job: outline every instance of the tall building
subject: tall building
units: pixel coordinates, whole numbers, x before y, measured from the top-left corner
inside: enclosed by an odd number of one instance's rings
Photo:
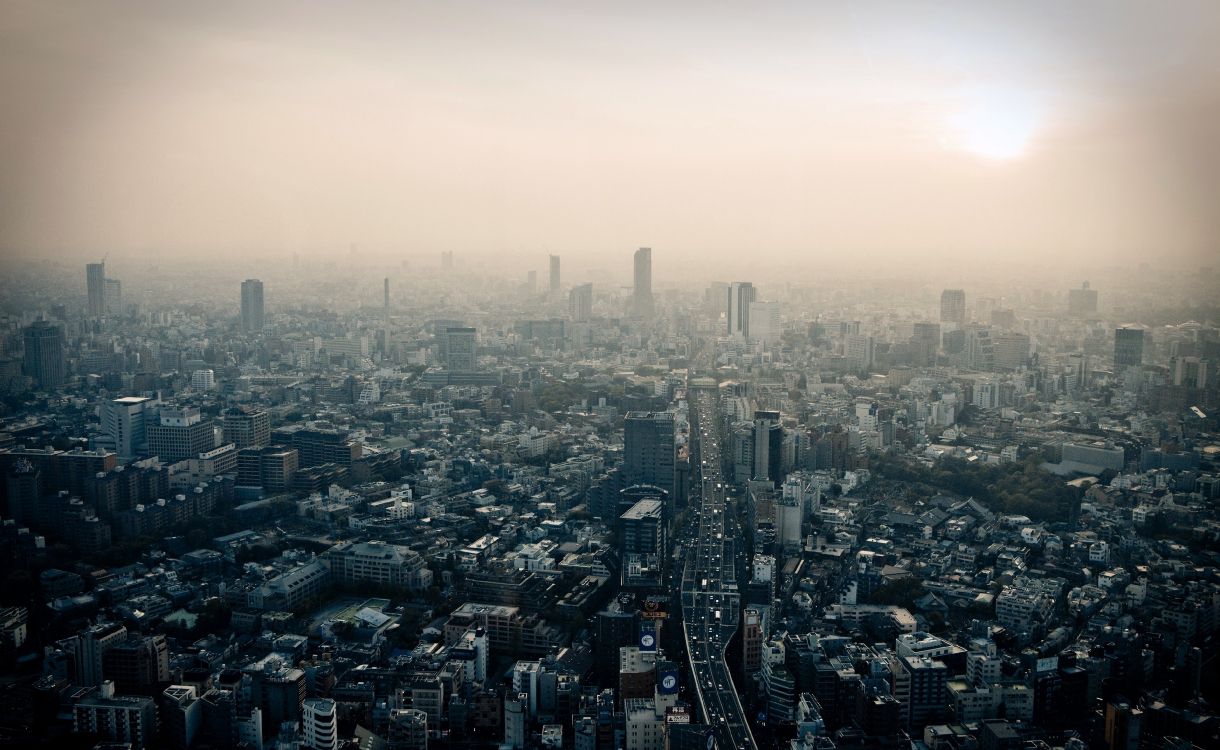
[[[624,471],[626,485],[648,484],[657,486],[666,491],[670,497],[674,497],[675,467],[675,415],[671,412],[630,412],[625,416],[624,429]]]
[[[104,281],[104,306],[105,314],[109,316],[116,316],[121,314],[122,310],[122,303],[121,282],[117,279],[106,278]]]
[[[179,409],[161,408],[158,422],[146,425],[149,453],[158,457],[164,462],[171,463],[197,457],[201,453],[211,450],[216,447],[214,428],[210,420],[204,420],[199,410],[193,406]]]
[[[556,255],[549,255],[549,290],[552,295],[558,294],[561,287],[560,264],[560,256]]]
[[[875,356],[875,342],[873,336],[856,333],[844,336],[844,355],[856,371],[868,371],[873,367]]]
[[[912,353],[912,363],[918,366],[930,367],[935,365],[937,360],[937,354],[940,348],[941,336],[941,327],[939,323],[929,322],[918,322],[913,325],[913,332],[910,342]]]
[[[445,369],[452,372],[475,372],[477,368],[476,347],[476,329],[472,327],[448,327],[441,335],[440,345]]]
[[[238,449],[265,446],[269,444],[270,436],[270,419],[267,411],[254,408],[234,408],[227,411],[222,417],[223,439],[224,443],[231,443]]]
[[[90,317],[100,317],[106,314],[105,299],[105,266],[103,261],[99,263],[91,263],[86,265],[87,294],[87,312]]]
[[[647,319],[653,317],[655,304],[652,289],[652,257],[650,248],[639,248],[634,255],[633,314],[637,317]]]
[[[52,390],[62,387],[66,378],[63,347],[63,333],[61,328],[46,321],[36,321],[23,330],[24,352],[24,373],[33,379],[38,389],[45,390]]]
[[[782,479],[783,447],[783,429],[780,423],[780,413],[776,411],[767,411],[759,410],[754,412],[753,427],[753,480],[769,480],[773,485]]]
[[[750,303],[755,301],[756,292],[751,282],[733,282],[728,289],[727,310],[728,314],[727,329],[727,334],[731,336],[739,336],[748,338],[750,334]]]
[[[127,640],[115,644],[106,650],[102,657],[103,673],[106,679],[113,682],[117,691],[126,694],[149,694],[157,685],[171,680],[169,649],[165,636],[161,634],[142,636],[129,634]]]
[[[963,324],[966,320],[966,298],[964,290],[958,289],[944,289],[941,296],[941,303],[940,319],[942,323],[950,323]]]
[[[572,287],[569,296],[569,318],[575,322],[588,322],[592,317],[593,287],[592,283],[586,283]]]
[[[1098,308],[1098,292],[1090,288],[1089,282],[1085,281],[1079,289],[1070,289],[1068,295],[1068,308],[1070,314],[1080,316],[1096,313]]]
[[[166,747],[172,750],[188,750],[194,745],[203,725],[204,703],[200,701],[196,685],[172,685],[163,691],[160,699],[161,735]]]
[[[751,340],[766,343],[778,343],[782,333],[782,327],[780,319],[779,302],[762,302],[756,301],[750,303],[748,315],[749,325],[749,333]]]
[[[130,396],[102,402],[100,415],[102,431],[113,441],[115,451],[121,460],[128,460],[134,457],[148,455],[147,427],[156,417],[154,411],[160,402],[155,398],[135,396]]]
[[[246,279],[241,286],[241,318],[242,330],[246,332],[256,332],[261,331],[264,325],[264,292],[263,283],[257,279]]]
[[[311,698],[304,701],[302,707],[302,726],[303,740],[302,747],[312,750],[337,750],[338,743],[336,702],[328,698]]]
[[[1116,371],[1121,371],[1131,367],[1141,366],[1144,346],[1144,330],[1139,328],[1121,327],[1115,330],[1114,357],[1114,367]]]

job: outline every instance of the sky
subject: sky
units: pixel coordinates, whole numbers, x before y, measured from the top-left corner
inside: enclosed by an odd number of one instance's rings
[[[1199,265],[1220,254],[1220,4],[1213,0],[1161,2],[601,2],[76,2],[0,0],[0,255],[74,260],[103,256],[239,258],[288,253],[345,255],[353,244],[370,255],[435,258],[442,251],[509,258],[556,254],[591,265],[612,257],[626,266],[635,247],[649,245],[661,271],[702,263],[747,271],[762,264],[927,263],[1121,264],[1144,261]]]

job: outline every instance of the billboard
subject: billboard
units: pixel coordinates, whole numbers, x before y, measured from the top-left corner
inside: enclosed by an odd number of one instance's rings
[[[671,664],[658,668],[658,691],[662,694],[674,694],[678,692],[678,679],[677,668]]]
[[[655,622],[650,620],[644,620],[640,622],[638,644],[641,652],[657,652],[657,630]]]

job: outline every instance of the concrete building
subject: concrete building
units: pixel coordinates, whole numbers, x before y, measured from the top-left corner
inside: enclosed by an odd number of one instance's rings
[[[149,454],[157,456],[164,462],[171,463],[193,458],[216,447],[214,427],[210,420],[204,420],[198,408],[190,407],[160,409],[158,422],[146,426]]]
[[[87,313],[89,317],[100,317],[106,315],[105,302],[105,266],[103,261],[99,263],[91,263],[86,265],[87,296]]]
[[[66,380],[67,375],[64,357],[64,340],[62,328],[47,321],[39,320],[24,328],[22,334],[24,349],[23,366],[24,374],[32,378],[38,390],[54,390],[62,387]]]
[[[749,338],[750,334],[750,304],[754,302],[756,297],[756,291],[751,282],[734,282],[728,286],[728,294],[726,306],[727,314],[727,324],[726,335]]]
[[[302,703],[302,723],[303,747],[312,750],[337,750],[339,744],[338,739],[336,702],[328,698],[309,698]]]
[[[338,585],[357,586],[363,583],[406,591],[422,591],[431,585],[433,576],[424,559],[409,547],[377,541],[359,542],[344,541],[337,544],[322,555],[330,568],[332,580]]]
[[[100,416],[102,429],[113,443],[120,460],[125,461],[148,454],[147,426],[157,417],[155,410],[160,404],[158,399],[149,397],[129,396],[102,402]]]
[[[942,293],[940,303],[940,322],[945,323],[952,323],[960,325],[966,323],[966,296],[964,290],[958,289],[944,289]]]
[[[627,485],[645,484],[660,487],[672,498],[675,492],[676,430],[675,414],[671,412],[647,412],[636,411],[627,413],[624,423],[624,445],[623,468],[624,478]]]
[[[247,279],[241,283],[241,326],[243,331],[249,333],[261,332],[265,324],[264,303],[264,290],[263,283],[257,279]]]
[[[652,289],[652,256],[650,248],[639,248],[634,255],[633,315],[638,318],[645,319],[651,319],[655,312],[655,302]]]
[[[113,683],[107,682],[103,682],[99,690],[78,701],[73,709],[73,728],[75,732],[99,735],[111,741],[130,744],[131,750],[141,750],[154,744],[157,738],[158,723],[156,706],[152,698],[140,696],[116,696]]]
[[[592,319],[593,289],[592,283],[585,283],[573,287],[569,294],[569,317],[574,322],[587,322]]]

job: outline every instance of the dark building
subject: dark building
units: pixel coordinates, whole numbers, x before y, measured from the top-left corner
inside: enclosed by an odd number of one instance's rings
[[[114,681],[117,693],[152,695],[157,692],[158,684],[170,681],[169,647],[163,634],[143,636],[130,635],[127,640],[108,648],[102,656],[104,678]]]
[[[105,263],[91,263],[86,265],[87,295],[87,312],[90,317],[102,317],[105,313]]]
[[[66,378],[63,347],[63,333],[60,327],[47,321],[36,321],[23,330],[24,352],[24,373],[32,378],[39,389],[50,390],[62,387]]]
[[[625,417],[624,434],[624,451],[623,472],[626,485],[648,484],[661,487],[671,498],[674,494],[675,472],[675,415],[671,412],[637,412],[629,412]]]
[[[304,468],[331,463],[350,469],[353,462],[362,456],[362,444],[349,439],[347,432],[332,428],[316,427],[308,427],[298,425],[275,430],[272,434],[272,443],[290,446],[299,452],[299,467]]]
[[[296,449],[286,446],[269,446],[261,448],[253,447],[240,450],[238,454],[238,470],[237,485],[247,487],[260,487],[269,492],[286,492],[292,484],[299,465],[299,455]]]
[[[783,429],[780,423],[780,413],[776,411],[755,411],[753,423],[753,454],[754,463],[752,480],[769,480],[773,485],[783,480]]]
[[[241,286],[241,320],[242,330],[246,332],[260,332],[264,325],[264,294],[263,283],[256,279],[246,279]]]
[[[1121,327],[1115,330],[1114,355],[1114,366],[1116,373],[1130,367],[1139,367],[1143,361],[1144,337],[1144,329]]]
[[[963,324],[966,319],[966,299],[964,290],[958,289],[946,289],[942,292],[940,304],[940,319],[942,323],[950,323]]]

